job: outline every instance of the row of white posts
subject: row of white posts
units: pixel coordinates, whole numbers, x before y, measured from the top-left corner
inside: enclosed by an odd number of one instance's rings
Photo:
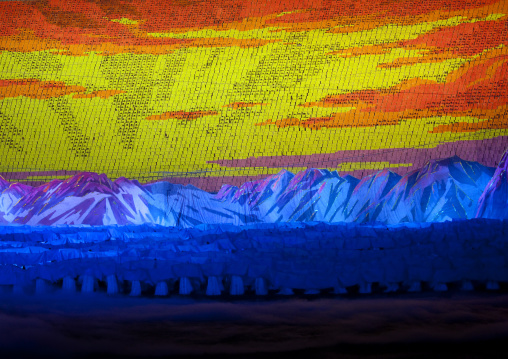
[[[220,296],[225,290],[221,277],[211,276],[207,280],[206,296]],[[98,280],[92,276],[85,275],[80,277],[82,293],[93,293],[97,286]],[[230,295],[244,295],[244,284],[241,276],[232,276],[230,281],[229,292]],[[191,280],[187,277],[181,277],[179,283],[179,295],[190,295],[195,289]],[[76,293],[78,290],[77,279],[65,276],[63,279],[62,290],[67,293]],[[120,293],[118,282],[115,275],[110,275],[106,277],[107,294],[114,295]],[[255,294],[261,296],[268,295],[268,290],[267,281],[263,278],[256,278],[254,286]],[[48,281],[41,279],[36,279],[35,284],[35,294],[41,294],[48,293],[51,286]],[[156,284],[155,291],[155,296],[168,296],[170,292],[167,281],[161,281]],[[132,281],[129,296],[140,296],[142,293],[142,286],[140,281]],[[418,292],[422,291],[422,283],[417,281],[408,284],[407,292]],[[441,292],[449,290],[447,283],[434,283],[430,285],[434,291]],[[385,286],[384,293],[392,293],[398,291],[401,286],[397,283],[390,283]],[[365,294],[372,293],[372,283],[363,283],[359,288],[359,294]],[[473,282],[464,279],[461,284],[461,290],[468,291],[474,290]],[[488,290],[500,290],[499,283],[495,281],[488,281],[484,287]],[[285,295],[294,295],[293,289],[284,287],[278,291],[278,294]],[[334,294],[348,294],[346,288],[336,286]],[[20,285],[14,285],[13,292],[19,294],[24,293],[24,287]],[[319,290],[308,289],[304,294],[320,294]]]

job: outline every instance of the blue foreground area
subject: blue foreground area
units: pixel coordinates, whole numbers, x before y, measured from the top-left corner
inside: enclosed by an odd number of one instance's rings
[[[225,292],[238,295],[251,291],[262,296],[272,289],[284,294],[291,294],[294,289],[302,289],[310,294],[329,289],[341,294],[355,286],[360,293],[369,293],[373,284],[394,292],[402,287],[413,291],[421,290],[422,283],[436,290],[444,290],[452,283],[458,283],[469,290],[478,284],[494,289],[502,282],[508,282],[508,221],[484,219],[473,219],[438,223],[413,223],[396,225],[341,223],[276,223],[239,226],[227,225],[201,225],[194,228],[182,228],[153,225],[123,226],[0,226],[0,285],[6,290],[12,287],[15,292],[39,292],[59,290],[90,292],[98,290],[102,282],[110,294],[121,293],[140,295],[154,288],[155,295],[167,295],[175,290],[182,294],[196,293],[210,295],[219,295]]]

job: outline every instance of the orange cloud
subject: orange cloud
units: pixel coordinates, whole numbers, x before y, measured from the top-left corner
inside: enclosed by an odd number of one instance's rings
[[[67,85],[61,81],[42,81],[35,79],[15,79],[13,80],[0,80],[0,99],[12,97],[24,96],[35,99],[47,99],[69,95],[74,93],[73,98],[88,98],[99,97],[105,99],[118,94],[125,93],[125,91],[115,90],[104,90],[94,91],[90,93],[84,93],[88,90],[83,86]]]
[[[508,16],[502,18],[495,21],[481,21],[470,23],[465,23],[455,26],[442,28],[430,33],[420,36],[415,39],[401,42],[401,47],[423,47],[429,55],[445,53],[463,57],[469,57],[481,53],[485,50],[494,48],[500,45],[508,43]],[[508,6],[505,1],[505,11],[508,11]]]
[[[25,96],[34,99],[46,99],[63,96],[78,92],[78,93],[86,91],[86,88],[81,86],[67,86],[64,82],[56,81],[41,81],[34,79],[22,79],[18,80],[0,80],[0,99],[11,97]]]
[[[413,25],[425,22],[433,22],[459,16],[465,19],[485,17],[495,9],[501,14],[506,7],[503,1],[495,0],[468,2],[461,0],[453,0],[431,1],[415,6],[415,3],[408,1],[369,1],[347,0],[332,8],[317,5],[310,11],[295,12],[282,17],[275,18],[267,23],[271,24],[275,23],[287,31],[306,31],[316,29],[329,29],[328,32],[335,33],[345,33],[365,31],[388,25]]]
[[[450,124],[436,126],[428,133],[437,133],[452,132],[456,133],[469,132],[474,132],[483,130],[502,129],[508,129],[508,106],[502,106],[494,110],[472,110],[465,112],[455,114],[458,116],[467,116],[481,118],[491,118],[480,122],[457,122]]]
[[[414,24],[460,16],[469,18],[486,16],[494,10],[504,12],[506,2],[498,0],[477,0],[473,2],[462,0],[436,0],[415,6],[413,2],[374,0],[365,1],[343,0],[332,6],[326,1],[304,0],[261,0],[254,2],[239,0],[219,0],[211,2],[189,1],[132,0],[128,2],[117,0],[74,0],[70,2],[63,0],[36,0],[29,2],[0,2],[0,17],[11,20],[0,23],[0,49],[11,51],[28,51],[55,50],[59,54],[79,56],[94,51],[104,55],[123,53],[148,54],[165,54],[181,47],[206,46],[236,46],[245,47],[262,46],[275,40],[246,39],[194,39],[152,38],[147,34],[153,32],[185,32],[191,30],[207,29],[224,30],[233,29],[241,31],[259,29],[268,27],[288,31],[306,31],[314,29],[327,29],[332,32],[348,32],[361,31],[391,24]],[[118,23],[111,19],[129,18],[136,23]]]
[[[404,48],[407,50],[418,50],[420,56],[398,58],[388,63],[380,64],[378,68],[392,68],[417,64],[420,63],[429,63],[440,62],[458,57],[465,58],[469,58],[473,56],[508,43],[508,15],[496,21],[481,21],[470,23],[464,23],[456,26],[439,28],[418,37],[412,40],[388,43],[343,49],[329,53],[329,55],[335,55],[347,58],[369,55],[380,55],[389,53],[392,49],[399,48]],[[508,12],[508,5],[505,5],[505,12]]]
[[[380,64],[379,68],[392,68],[423,63],[441,62],[449,59],[458,57],[467,58],[481,53],[486,50],[495,48],[508,42],[508,15],[494,21],[486,21],[466,22],[473,19],[482,19],[493,13],[508,14],[508,1],[499,1],[495,4],[490,4],[474,9],[438,10],[414,16],[393,17],[389,15],[380,17],[370,17],[358,22],[352,20],[351,25],[332,29],[331,32],[340,32],[361,31],[384,25],[393,24],[403,24],[410,25],[447,19],[453,17],[461,17],[464,23],[454,26],[439,27],[412,40],[394,42],[339,50],[329,53],[329,55],[337,55],[345,58],[367,55],[377,55],[389,53],[393,48],[404,48],[408,50],[418,50],[421,55],[408,58],[400,58],[388,63]]]
[[[484,130],[504,129],[508,129],[508,119],[504,118],[503,119],[487,120],[478,123],[474,123],[458,122],[448,125],[441,125],[436,127],[428,133],[439,133],[450,132],[454,133],[473,132]]]
[[[59,40],[44,38],[36,36],[33,30],[22,29],[15,35],[7,36],[0,36],[0,51],[22,52],[43,51],[50,51],[56,54],[74,56],[86,56],[92,51],[100,55],[113,55],[122,53],[145,54],[161,55],[170,53],[181,46],[184,43],[190,41],[175,39],[174,44],[132,45],[120,45],[110,42],[105,42],[106,38],[90,37],[89,35],[83,36],[95,40],[101,40],[86,44],[66,43]]]
[[[218,115],[218,112],[214,111],[193,111],[189,112],[185,111],[176,111],[172,112],[166,112],[159,115],[152,115],[145,118],[148,120],[165,120],[169,119],[190,120],[194,120],[198,118],[207,116]]]
[[[6,37],[0,37],[0,51],[24,52],[41,51],[45,51],[50,50],[53,54],[73,56],[86,56],[91,52],[101,55],[106,56],[124,53],[161,55],[168,54],[182,47],[228,47],[237,46],[242,48],[246,48],[263,46],[270,43],[278,42],[280,40],[248,39],[222,38],[171,39],[159,43],[157,38],[140,41],[131,45],[116,44],[118,39],[113,40],[103,36],[96,36],[88,34],[85,37],[95,40],[102,40],[95,43],[81,44],[64,43],[58,40],[37,37],[32,30],[21,29],[18,34]],[[109,39],[109,43],[104,41]],[[142,44],[147,42],[147,46]]]
[[[492,120],[481,125],[457,124],[450,127],[437,127],[435,131],[448,131],[462,129],[480,129],[490,125],[493,129],[504,125],[507,113],[508,97],[508,48],[501,48],[488,51],[465,65],[449,74],[443,84],[432,81],[416,78],[407,80],[391,88],[364,90],[345,94],[328,96],[317,102],[305,103],[301,106],[310,107],[314,106],[323,107],[351,107],[351,111],[335,113],[327,117],[311,118],[304,120],[300,120],[292,118],[274,121],[270,119],[257,125],[274,125],[279,127],[296,126],[317,129],[325,127],[332,128],[355,127],[369,127],[381,125],[397,125],[402,120],[438,116],[462,117],[467,116]]]

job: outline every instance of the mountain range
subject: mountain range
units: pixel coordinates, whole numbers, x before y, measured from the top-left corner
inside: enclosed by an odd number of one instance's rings
[[[117,225],[152,223],[168,226],[192,227],[204,224],[224,223],[238,225],[253,223],[297,222],[317,221],[322,222],[344,222],[397,224],[407,222],[440,222],[456,219],[485,218],[508,219],[508,150],[496,168],[484,166],[476,162],[466,161],[456,157],[428,161],[424,167],[401,176],[385,169],[360,179],[348,175],[341,178],[336,171],[312,168],[294,174],[285,170],[262,179],[245,183],[239,187],[224,185],[216,195],[190,185],[177,185],[164,181],[146,184],[141,184],[136,180],[121,178],[112,181],[106,175],[84,172],[64,180],[57,179],[37,187],[8,182],[0,176],[0,224],[53,225],[67,224],[72,225]]]

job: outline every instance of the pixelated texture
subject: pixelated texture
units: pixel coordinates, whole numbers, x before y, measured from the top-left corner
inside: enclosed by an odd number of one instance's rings
[[[35,184],[85,171],[104,173],[111,179],[123,176],[145,182],[166,177],[173,183],[190,183],[209,191],[218,191],[223,184],[237,185],[278,172],[284,168],[294,173],[309,168],[323,168],[360,178],[385,168],[401,175],[423,166],[429,160],[455,155],[488,166],[496,166],[508,144],[508,1],[500,0],[359,1],[355,0],[264,0],[174,1],[152,0],[38,0],[30,1],[0,1],[0,174],[7,179]]]

